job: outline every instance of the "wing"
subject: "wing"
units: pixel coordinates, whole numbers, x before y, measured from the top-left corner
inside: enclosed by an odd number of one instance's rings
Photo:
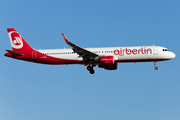
[[[90,59],[94,60],[99,58],[100,57],[96,54],[87,50],[76,45],[70,42],[64,34],[62,32],[62,35],[66,43],[71,46],[73,51],[79,55],[79,57],[83,57],[84,60],[90,60]]]

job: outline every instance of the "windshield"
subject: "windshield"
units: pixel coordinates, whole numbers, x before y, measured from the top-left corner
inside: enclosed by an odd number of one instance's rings
[[[170,51],[167,49],[163,49],[163,51]]]

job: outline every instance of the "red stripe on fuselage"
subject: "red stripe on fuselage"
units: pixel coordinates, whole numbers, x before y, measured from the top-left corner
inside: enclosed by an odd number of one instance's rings
[[[27,61],[32,62],[44,64],[56,65],[59,64],[83,64],[82,60],[72,60],[57,58],[42,54],[39,52],[35,50],[33,51],[27,51],[29,52],[24,53],[24,55],[23,56],[19,56],[11,55],[10,53],[6,53],[5,56],[10,57],[16,59]],[[35,55],[33,55],[33,53],[34,51]],[[34,58],[32,57],[34,56]]]

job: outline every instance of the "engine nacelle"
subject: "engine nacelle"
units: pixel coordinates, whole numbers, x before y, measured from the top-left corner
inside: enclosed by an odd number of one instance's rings
[[[103,64],[114,64],[114,57],[112,56],[103,56],[101,57],[100,58],[100,62]]]
[[[116,70],[117,68],[117,63],[115,63],[115,61],[114,56],[104,56],[100,57],[100,63],[102,64],[97,67],[103,68],[107,70]]]

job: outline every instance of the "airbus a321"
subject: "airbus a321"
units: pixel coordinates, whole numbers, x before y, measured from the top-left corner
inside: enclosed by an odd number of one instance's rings
[[[13,50],[6,50],[5,56],[20,60],[22,60],[37,63],[54,65],[71,64],[79,64],[87,66],[87,70],[92,74],[95,72],[93,68],[96,66],[100,67],[98,68],[103,68],[107,70],[116,70],[117,68],[117,64],[119,63],[132,62],[154,62],[155,70],[159,69],[158,68],[156,62],[159,61],[163,61],[173,59],[175,56],[175,54],[164,47],[158,46],[152,45],[154,46],[145,46],[123,47],[112,47],[90,48],[83,48],[76,45],[68,40],[66,36],[62,33],[62,35],[66,43],[70,46],[71,46],[71,49],[49,49],[41,50],[33,49],[21,36],[14,28],[9,28],[7,29],[12,49]]]

